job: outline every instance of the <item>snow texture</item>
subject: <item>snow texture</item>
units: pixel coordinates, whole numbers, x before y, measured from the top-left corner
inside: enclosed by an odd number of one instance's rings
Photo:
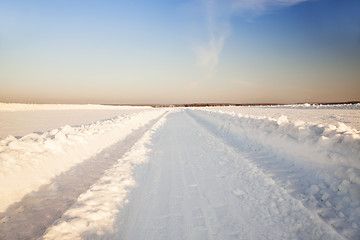
[[[68,125],[42,133],[32,133],[18,139],[12,136],[10,136],[0,141],[0,211],[4,211],[12,203],[20,200],[25,195],[38,189],[41,185],[49,183],[51,179],[65,171],[69,170],[73,166],[87,159],[101,151],[103,149],[123,139],[134,130],[142,126],[151,120],[160,116],[164,112],[161,110],[152,110],[101,121],[98,121],[92,124],[72,127]]]
[[[223,138],[231,145],[253,157],[253,161],[257,166],[262,168],[280,185],[309,208],[318,212],[321,217],[346,237],[353,238],[359,236],[360,210],[360,137],[357,130],[350,128],[343,124],[324,126],[299,122],[291,122],[283,115],[277,119],[262,117],[256,117],[211,109],[204,109],[205,111],[192,110],[193,116],[215,133]]]
[[[58,110],[111,110],[128,109],[133,109],[137,107],[128,106],[124,106],[118,107],[120,106],[102,105],[88,104],[84,105],[74,104],[30,104],[10,103],[0,103],[0,111],[40,111],[49,110],[53,111]],[[140,107],[143,108],[152,108],[150,107]]]
[[[347,105],[324,109],[309,104],[300,106],[181,108],[119,108],[105,114],[113,114],[118,110],[119,116],[81,125],[60,125],[48,131],[31,133],[21,137],[7,136],[0,140],[0,239],[225,239],[360,239],[360,137],[356,123],[360,116],[358,105]],[[55,106],[48,105],[45,110],[38,110],[44,106],[30,106],[47,115],[64,113],[74,106]],[[16,107],[16,117],[27,116],[29,106]],[[105,107],[92,107],[93,118],[101,118]],[[80,122],[86,120],[78,115]],[[62,124],[62,120],[54,123]]]
[[[110,106],[94,105],[56,105],[42,104],[44,105],[35,104],[31,105],[27,104],[8,104],[0,103],[0,139],[4,138],[10,135],[20,137],[35,132],[45,132],[67,125],[73,126],[90,124],[97,121],[116,117],[152,109],[148,107]]]
[[[141,139],[111,168],[107,170],[102,178],[90,187],[88,191],[79,196],[77,203],[67,210],[61,219],[54,223],[53,227],[49,228],[43,239],[67,239],[72,240],[81,239],[85,234],[90,235],[95,239],[107,232],[114,232],[113,226],[120,208],[128,202],[127,197],[129,188],[135,186],[136,183],[133,178],[133,170],[136,165],[148,162],[147,154],[150,150],[144,145],[150,141],[151,133],[157,129],[160,125],[164,123],[164,116],[151,130],[147,131]]]

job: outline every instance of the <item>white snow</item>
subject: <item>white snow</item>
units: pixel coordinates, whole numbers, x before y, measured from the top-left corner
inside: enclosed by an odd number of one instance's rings
[[[353,238],[359,235],[359,229],[352,226],[358,226],[360,221],[360,138],[358,130],[349,127],[342,123],[338,123],[337,126],[316,124],[295,120],[289,121],[286,115],[282,115],[277,119],[273,117],[244,115],[240,113],[241,109],[236,110],[217,108],[206,108],[202,111],[195,109],[191,113],[195,118],[212,131],[226,140],[228,144],[235,147],[240,151],[252,156],[254,163],[265,170],[281,186],[311,209],[318,211],[320,215],[346,237]],[[311,120],[313,112],[319,110],[312,110],[302,115],[302,118]],[[252,109],[252,111],[261,112],[261,109]],[[360,114],[357,109],[354,114]]]
[[[282,188],[278,186],[246,157],[241,154],[234,148],[205,128],[185,111],[169,115],[167,123],[153,137],[152,150],[149,154],[150,162],[139,171],[137,180],[139,187],[133,191],[128,203],[119,214],[120,221],[114,226],[118,229],[115,234],[109,234],[109,238],[114,239],[320,239],[344,239],[333,229],[322,221],[318,215],[313,214],[298,201],[291,196]]]
[[[250,140],[257,144],[261,144],[262,147],[268,147],[280,154],[285,156],[289,155],[295,159],[299,158],[303,161],[307,161],[311,163],[345,165],[360,168],[360,162],[358,157],[360,156],[360,132],[356,129],[349,127],[345,124],[340,122],[335,125],[327,125],[311,123],[310,117],[305,114],[301,117],[310,120],[309,122],[289,120],[287,116],[282,114],[277,118],[264,116],[262,117],[247,115],[233,111],[213,108],[209,108],[202,112],[198,112],[203,116],[205,112],[209,113],[204,116],[208,122],[215,126],[220,130],[237,136],[248,141]],[[355,112],[360,116],[360,111]]]
[[[96,122],[92,124],[72,127],[68,125],[42,133],[31,133],[18,139],[10,135],[4,139],[0,140],[0,211],[4,211],[12,203],[20,200],[25,195],[37,189],[42,185],[48,183],[54,177],[96,154],[105,148],[123,139],[134,130],[148,123],[149,121],[158,117],[165,111],[161,110],[148,110],[135,114],[128,114],[123,116]]]
[[[337,126],[339,124],[343,125],[344,124],[349,127],[354,128],[360,131],[360,104],[354,105],[317,105],[306,107],[302,105],[268,106],[248,107],[212,107],[208,109],[219,110],[226,112],[231,112],[245,116],[257,117],[264,118],[264,117],[269,118],[278,119],[282,115],[286,116],[288,120],[294,123],[299,123],[314,124],[326,126],[331,125]]]
[[[116,106],[108,105],[86,104],[82,105],[78,104],[32,104],[10,103],[0,103],[0,111],[40,111],[49,110],[53,111],[58,110],[111,110],[128,109],[134,109],[134,107],[130,106]],[[141,107],[144,108],[151,108],[149,107]]]
[[[44,132],[67,125],[73,126],[90,124],[97,121],[112,118],[146,110],[151,110],[150,107],[111,106],[95,105],[61,105],[39,104],[10,104],[0,103],[0,139],[4,138],[10,135],[18,137],[34,132]]]
[[[148,162],[147,154],[150,150],[145,145],[150,143],[150,136],[160,125],[164,123],[164,116],[152,129],[145,133],[143,137],[131,148],[127,154],[118,160],[118,163],[105,172],[104,176],[86,192],[79,196],[77,203],[67,210],[61,219],[54,223],[53,227],[49,228],[43,239],[67,239],[72,240],[81,239],[85,233],[89,235],[100,236],[107,232],[114,232],[113,226],[120,208],[128,202],[127,197],[129,187],[133,187],[136,183],[133,178],[133,173],[134,165],[142,164]]]
[[[240,239],[358,239],[360,235],[360,145],[359,127],[360,111],[358,105],[314,106],[310,104],[286,106],[256,107],[162,108],[130,107],[46,105],[22,105],[0,104],[0,131],[5,130],[9,133],[0,140],[0,239]],[[25,125],[14,125],[12,130],[8,127],[13,119],[23,119]],[[13,137],[16,131],[25,133],[23,137]],[[37,127],[43,124],[47,126],[42,131]],[[47,125],[47,120],[55,124]]]

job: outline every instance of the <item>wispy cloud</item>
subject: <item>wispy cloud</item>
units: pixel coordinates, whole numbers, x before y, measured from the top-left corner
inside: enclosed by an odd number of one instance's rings
[[[213,75],[225,42],[231,33],[230,18],[234,15],[246,18],[248,20],[255,18],[257,16],[265,14],[269,11],[297,4],[309,0],[202,0],[206,13],[206,20],[208,31],[208,41],[200,46],[196,47],[195,51],[197,55],[197,64],[200,66],[208,69],[209,76]]]
[[[248,16],[255,17],[259,15],[265,14],[267,11],[277,9],[294,5],[302,2],[309,1],[307,0],[232,0],[228,2],[231,2],[232,13],[239,14],[243,14]]]
[[[211,73],[214,71],[215,67],[218,63],[220,54],[222,50],[224,43],[226,39],[230,34],[230,30],[229,19],[228,19],[231,15],[229,11],[229,7],[227,4],[221,5],[220,1],[216,0],[203,0],[204,5],[206,9],[206,19],[208,34],[208,42],[196,48],[197,58],[197,62],[199,66],[205,67],[209,69]]]

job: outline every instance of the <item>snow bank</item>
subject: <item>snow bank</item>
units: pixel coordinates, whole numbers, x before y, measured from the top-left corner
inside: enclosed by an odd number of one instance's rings
[[[8,206],[12,203],[20,200],[26,194],[38,189],[42,185],[50,182],[50,179],[69,169],[73,166],[83,161],[96,154],[105,148],[123,139],[135,129],[145,125],[150,121],[157,118],[167,110],[164,109],[149,110],[135,114],[129,114],[108,120],[98,121],[92,124],[73,127],[67,125],[63,127],[40,134],[34,133],[29,134],[19,139],[10,136],[0,141],[0,211],[5,211]]]
[[[283,105],[269,105],[259,106],[257,107],[268,108],[272,108],[291,109],[353,109],[360,110],[360,103],[354,104],[312,104],[307,103],[303,104],[299,104]]]
[[[71,240],[92,238],[96,239],[107,232],[113,233],[115,229],[114,227],[119,210],[128,202],[128,195],[129,189],[136,186],[133,174],[135,166],[145,163],[149,161],[148,154],[150,151],[149,147],[152,134],[161,126],[165,123],[166,119],[164,117],[159,121],[149,130],[141,138],[123,157],[118,160],[118,163],[106,171],[103,177],[96,182],[88,191],[80,195],[77,202],[72,207],[68,209],[60,219],[55,222],[53,226],[49,227],[44,235],[43,239],[67,239]]]
[[[118,116],[122,116],[143,111],[149,111],[153,110],[152,108],[134,107],[119,107],[118,108],[84,109],[76,109],[69,110],[65,109],[51,110],[17,111],[0,111],[0,139],[10,135],[17,136],[23,136],[33,132],[45,132],[67,125],[73,126],[78,125],[83,125],[106,119],[110,119]]]
[[[306,161],[313,164],[324,164],[341,165],[360,169],[360,136],[357,130],[349,127],[342,123],[338,123],[337,126],[333,125],[326,126],[319,124],[312,124],[301,121],[289,121],[287,117],[283,115],[277,119],[265,117],[257,117],[230,112],[224,112],[220,110],[202,109],[206,111],[194,111],[200,116],[213,125],[244,140],[249,140],[263,147],[267,147],[284,156],[290,156],[294,159],[301,159],[301,161]],[[355,180],[360,185],[360,178]]]
[[[255,117],[262,117],[278,119],[281,115],[285,115],[290,122],[302,121],[308,124],[337,125],[339,122],[344,123],[348,126],[360,130],[360,109],[349,109],[341,108],[337,109],[317,108],[310,107],[308,108],[304,107],[298,108],[294,106],[284,107],[286,106],[260,107],[248,107],[240,106],[236,107],[232,106],[233,107],[212,107],[211,109],[216,111],[220,110],[224,112],[228,112],[236,114],[240,113],[243,115],[247,115]]]
[[[205,108],[201,110],[189,111],[189,114],[202,124],[227,141],[230,145],[251,156],[256,156],[253,161],[267,172],[296,198],[312,211],[316,211],[324,220],[330,224],[339,232],[350,239],[354,239],[359,234],[360,218],[360,136],[358,131],[349,127],[342,123],[335,125],[325,125],[307,123],[300,121],[291,121],[284,115],[276,119],[269,117],[258,117],[236,113],[224,112],[218,109]]]
[[[114,106],[106,105],[86,104],[82,105],[78,104],[31,104],[11,103],[0,103],[0,111],[29,111],[50,110],[98,110],[123,109],[134,108],[134,106]],[[141,106],[143,107],[138,107],[141,108],[152,108],[149,106]]]

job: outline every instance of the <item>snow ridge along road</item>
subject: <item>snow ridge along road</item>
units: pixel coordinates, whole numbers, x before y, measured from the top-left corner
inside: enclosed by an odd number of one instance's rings
[[[0,239],[30,239],[47,229],[45,224],[50,224],[57,218],[77,199],[78,195],[84,191],[103,174],[106,169],[114,164],[118,158],[125,152],[164,114],[166,110],[143,112],[97,122],[87,126],[73,127],[67,126],[40,134],[29,134],[20,139],[14,139],[10,136],[1,142],[2,151],[0,153],[1,166],[0,179],[0,198],[2,212],[0,214]],[[18,227],[22,227],[20,232]]]
[[[129,128],[125,139],[122,134],[120,140],[101,148],[96,154],[84,159],[84,154],[78,163],[34,192],[22,198],[21,202],[13,203],[0,218],[0,239],[98,239],[358,239],[360,220],[358,154],[360,150],[359,139],[351,130],[300,126],[287,121],[284,117],[277,119],[259,119],[226,113],[214,112],[210,109],[177,109],[154,110],[133,115],[128,119],[139,123],[138,127]],[[114,124],[110,122],[103,134],[113,136],[124,133],[130,121],[121,121]],[[87,145],[87,141],[78,141],[66,150],[68,157],[78,146]],[[93,127],[100,133],[103,128],[100,122]],[[30,137],[25,137],[28,145],[31,141]],[[47,139],[49,133],[40,136]]]
[[[230,146],[234,147],[238,151],[247,156],[249,160],[270,177],[280,186],[309,209],[317,213],[326,222],[344,236],[350,239],[357,239],[360,235],[360,171],[359,167],[360,145],[360,137],[357,130],[345,127],[340,124],[339,128],[332,126],[304,125],[291,123],[283,116],[278,119],[237,115],[231,112],[214,111],[212,108],[204,111],[190,111],[191,115],[202,125],[222,139]]]
[[[147,154],[150,150],[146,145],[150,143],[152,133],[162,125],[165,121],[166,114],[153,124],[132,147],[128,149],[127,153],[117,160],[117,163],[107,170],[101,178],[89,188],[89,190],[80,195],[77,202],[66,211],[60,219],[55,222],[53,226],[48,229],[43,239],[67,239],[71,240],[78,239],[98,239],[102,237],[107,238],[104,233],[114,231],[114,226],[119,209],[128,202],[127,197],[130,188],[137,185],[133,178],[133,169],[138,165],[148,162]]]
[[[152,120],[159,117],[166,110],[151,110],[133,114],[128,114],[123,116],[96,122],[92,124],[72,127],[67,125],[61,128],[42,133],[31,133],[19,139],[10,136],[0,141],[0,212],[4,212],[11,203],[21,200],[24,195],[37,190],[41,185],[49,183],[51,179],[65,171],[98,153],[115,143],[122,140],[133,131],[143,126]]]
[[[210,132],[196,121],[185,111],[168,114],[168,120],[152,137],[152,150],[149,154],[149,162],[138,169],[135,179],[139,186],[130,192],[129,202],[119,213],[114,233],[106,233],[105,238],[112,239],[344,239],[330,225],[325,223],[319,216],[303,206],[301,202],[291,196],[245,157],[224,141]]]

